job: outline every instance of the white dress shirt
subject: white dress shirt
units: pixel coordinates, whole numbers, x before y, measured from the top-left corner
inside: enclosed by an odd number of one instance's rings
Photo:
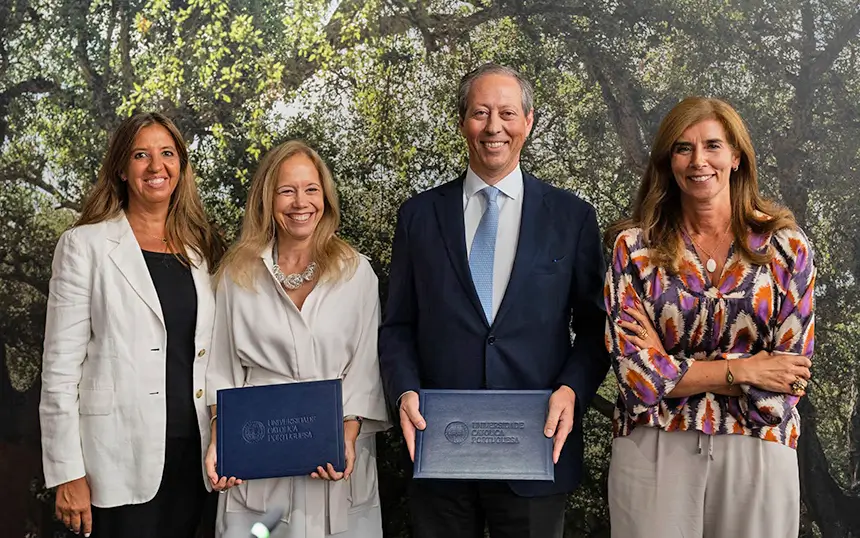
[[[510,278],[517,247],[522,213],[523,193],[523,177],[519,164],[513,171],[494,185],[503,194],[496,199],[499,206],[499,218],[493,268],[493,299],[492,310],[494,319],[497,314]],[[473,240],[486,207],[486,199],[477,193],[489,185],[469,167],[464,180],[463,194],[465,235],[467,258],[470,254]]]
[[[522,211],[523,193],[523,177],[519,164],[511,173],[494,185],[502,194],[496,199],[500,212],[495,247],[493,273],[493,303],[492,310],[494,319],[497,314],[509,282],[518,243]],[[463,197],[466,251],[467,259],[471,252],[472,243],[481,219],[486,208],[486,198],[476,193],[489,185],[468,166],[463,186]],[[397,404],[398,409],[404,395],[412,391],[408,391],[398,397]]]

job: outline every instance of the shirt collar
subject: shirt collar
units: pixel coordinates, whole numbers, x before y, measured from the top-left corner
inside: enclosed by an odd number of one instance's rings
[[[523,188],[523,177],[521,169],[517,164],[516,168],[494,185],[497,188],[507,197],[512,199],[516,199],[522,194]],[[464,193],[468,199],[488,185],[469,166],[467,170],[464,182]]]

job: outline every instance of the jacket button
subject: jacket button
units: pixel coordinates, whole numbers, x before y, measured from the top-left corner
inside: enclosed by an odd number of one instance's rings
[[[196,393],[196,398],[200,399],[203,395],[203,391],[202,389],[198,389]]]
[[[203,357],[205,355],[206,351],[205,349],[200,349],[197,355],[199,357]]]
[[[487,341],[488,345],[494,345],[496,338],[495,340],[495,336],[492,335],[488,337]]]

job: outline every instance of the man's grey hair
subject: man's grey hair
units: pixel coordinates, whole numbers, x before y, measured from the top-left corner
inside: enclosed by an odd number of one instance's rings
[[[514,78],[518,83],[520,87],[522,96],[522,108],[525,115],[532,111],[534,100],[534,91],[530,82],[526,79],[515,69],[495,63],[486,63],[473,70],[462,77],[458,89],[457,97],[459,121],[463,124],[468,107],[468,98],[471,87],[475,80],[483,76],[492,74],[509,76]]]

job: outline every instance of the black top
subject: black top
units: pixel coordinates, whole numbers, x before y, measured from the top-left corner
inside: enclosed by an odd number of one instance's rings
[[[160,302],[167,334],[166,367],[166,391],[167,425],[166,432],[168,437],[192,437],[199,434],[193,395],[193,363],[195,359],[194,339],[197,314],[197,295],[190,268],[184,265],[174,254],[142,251]]]

